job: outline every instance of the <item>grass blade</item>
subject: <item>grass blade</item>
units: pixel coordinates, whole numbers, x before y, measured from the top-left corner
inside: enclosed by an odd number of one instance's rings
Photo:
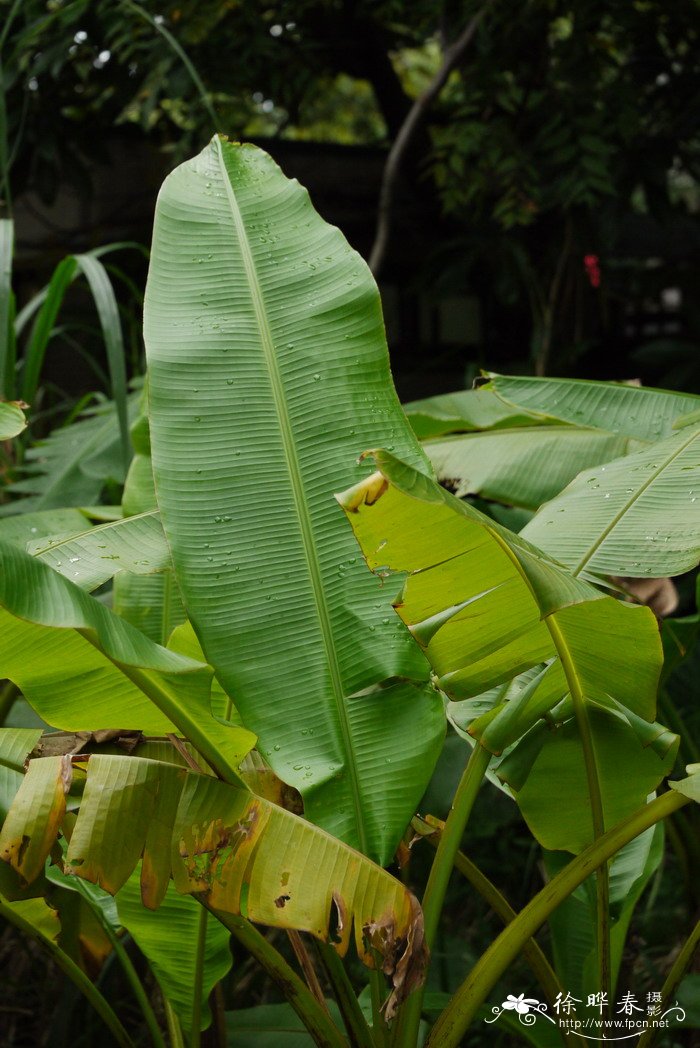
[[[12,296],[11,281],[14,232],[14,222],[10,219],[1,219],[0,224],[0,397],[10,397],[14,394],[11,385],[11,373],[14,368],[13,335],[10,326],[10,321],[12,309]]]
[[[127,411],[127,385],[124,344],[118,307],[112,284],[103,264],[96,258],[88,254],[75,255],[75,261],[87,280],[91,290],[99,318],[106,350],[111,383],[111,395],[115,403],[119,424],[125,466],[129,466],[130,448]]]

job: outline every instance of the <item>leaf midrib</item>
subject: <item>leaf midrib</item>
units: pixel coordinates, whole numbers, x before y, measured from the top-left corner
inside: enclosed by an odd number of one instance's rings
[[[294,434],[287,405],[284,386],[276,358],[274,342],[267,316],[263,292],[259,282],[254,258],[241,212],[224,161],[221,139],[217,136],[215,140],[222,177],[240,246],[242,258],[251,293],[254,311],[283,439],[282,443],[287,464],[297,517],[302,535],[305,555],[311,580],[317,612],[332,683],[332,691],[344,746],[350,758],[347,768],[352,794],[360,851],[367,852],[367,836],[362,816],[363,808],[356,763],[355,750],[344,700],[342,677],[335,647],[330,614],[324,589],[316,542],[308,506],[303,478],[294,440]]]
[[[696,431],[681,446],[674,450],[633,494],[615,515],[584,555],[577,565],[569,570],[574,576],[578,575],[589,562],[623,517],[668,466],[700,436],[700,432]]]

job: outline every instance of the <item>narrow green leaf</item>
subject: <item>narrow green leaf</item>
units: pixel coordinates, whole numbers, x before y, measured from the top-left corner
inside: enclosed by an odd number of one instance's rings
[[[12,381],[14,377],[9,371],[14,368],[14,354],[11,342],[13,335],[10,324],[12,288],[12,266],[14,235],[14,222],[10,219],[0,219],[0,397],[9,397],[13,395]],[[0,433],[3,428],[0,422]]]
[[[77,270],[77,261],[72,255],[60,262],[56,267],[49,283],[46,296],[39,309],[23,354],[21,380],[21,397],[29,403],[33,401],[38,385],[47,347],[53,331],[56,320],[66,292],[72,281]]]
[[[119,424],[124,462],[124,469],[128,467],[131,456],[128,427],[126,362],[126,356],[118,307],[114,291],[110,279],[102,262],[92,254],[80,254],[75,257],[79,268],[86,277],[94,300],[101,326],[107,357],[111,383],[111,395],[115,405]]]

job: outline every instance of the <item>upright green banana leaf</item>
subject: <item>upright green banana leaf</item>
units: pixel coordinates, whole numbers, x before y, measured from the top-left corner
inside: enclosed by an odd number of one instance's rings
[[[583,472],[559,495],[541,509],[523,530],[522,535],[545,550],[574,573],[584,576],[608,575],[663,577],[681,574],[694,568],[700,560],[700,426],[691,426],[671,435],[638,452]]]
[[[366,466],[352,464],[365,447],[382,440],[422,470],[428,468],[392,389],[378,292],[364,262],[313,209],[306,192],[257,147],[229,143],[217,136],[200,155],[171,173],[159,194],[145,307],[145,338],[149,367],[152,453],[158,505],[186,609],[207,658],[277,775],[303,792],[306,817],[383,863],[388,861],[432,772],[445,729],[440,696],[426,684],[428,666],[391,608],[392,593],[368,573],[331,492],[366,474]]]
[[[395,607],[430,659],[440,688],[453,699],[468,699],[494,688],[492,709],[477,708],[471,730],[493,754],[519,742],[509,756],[509,784],[518,791],[518,801],[535,834],[548,848],[579,850],[591,839],[593,828],[588,801],[588,775],[595,775],[601,793],[604,821],[609,826],[639,805],[673,762],[677,740],[653,721],[662,654],[655,618],[649,609],[624,605],[571,576],[528,543],[487,518],[387,452],[373,452],[380,471],[338,497],[348,515],[371,569],[387,578],[393,572],[410,573]],[[496,686],[539,664],[547,664],[518,691],[505,698]],[[582,817],[575,826],[568,817],[568,804],[574,802]],[[593,768],[583,762],[581,739],[591,751]],[[563,709],[562,726],[548,732],[544,716],[555,726]],[[610,737],[617,740],[617,757],[610,760]]]
[[[553,378],[538,378],[489,374],[490,383],[481,389],[495,392],[514,409],[551,414],[563,421],[598,428],[643,440],[657,440],[672,433],[678,420],[700,409],[700,396],[656,389],[649,389],[623,383],[604,382]]]

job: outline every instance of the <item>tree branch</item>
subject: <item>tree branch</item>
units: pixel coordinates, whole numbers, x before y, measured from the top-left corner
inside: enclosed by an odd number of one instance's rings
[[[396,137],[388,155],[383,174],[379,200],[376,233],[369,260],[369,267],[376,278],[382,267],[388,244],[395,191],[403,160],[411,141],[431,106],[442,90],[451,72],[461,59],[472,40],[483,17],[495,0],[487,0],[455,41],[445,52],[442,64],[427,88],[414,102]]]

